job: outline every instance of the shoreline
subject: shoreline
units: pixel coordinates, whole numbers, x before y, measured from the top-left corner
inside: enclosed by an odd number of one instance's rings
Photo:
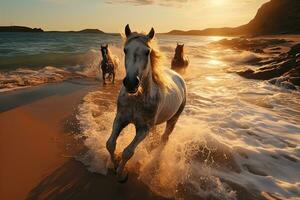
[[[81,162],[75,161],[74,157],[84,148],[82,142],[74,139],[74,134],[78,133],[79,129],[75,116],[77,107],[81,102],[82,98],[89,92],[102,87],[99,82],[83,79],[79,79],[75,81],[66,81],[58,83],[47,84],[27,89],[3,93],[0,95],[0,142],[1,165],[0,170],[0,199],[30,199],[49,198],[64,199],[68,198],[75,199],[96,199],[99,197],[131,199],[133,198],[140,199],[163,199],[152,194],[147,187],[139,182],[134,176],[130,179],[129,184],[122,185],[118,183],[113,175],[105,176],[88,172]],[[118,193],[114,192],[118,189]]]
[[[22,90],[3,93],[0,98],[0,113],[1,151],[1,193],[1,199],[25,199],[28,193],[38,182],[43,177],[52,170],[66,161],[68,159],[61,155],[69,153],[64,147],[66,143],[72,141],[72,137],[68,131],[64,130],[63,125],[68,117],[73,114],[74,109],[82,97],[91,89],[81,84],[75,84],[68,82],[60,82],[62,83],[48,84]]]

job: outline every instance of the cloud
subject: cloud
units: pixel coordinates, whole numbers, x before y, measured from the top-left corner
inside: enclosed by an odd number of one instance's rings
[[[107,0],[106,3],[111,4],[117,3],[122,4],[131,4],[135,6],[150,5],[154,5],[154,4],[162,6],[180,6],[185,4],[186,3],[194,1],[198,1],[196,0]]]
[[[164,6],[179,7],[185,6],[189,4],[196,3],[194,2],[200,3],[203,5],[216,5],[216,3],[214,3],[215,0],[105,0],[105,3],[110,4],[127,4],[135,6],[139,6],[156,5]],[[235,4],[244,5],[251,4],[257,2],[265,2],[269,0],[246,0],[242,1],[238,0],[226,0],[220,2],[222,2],[228,4]]]

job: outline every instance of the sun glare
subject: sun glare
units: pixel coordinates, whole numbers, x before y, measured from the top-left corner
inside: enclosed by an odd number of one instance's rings
[[[211,3],[216,6],[220,6],[224,4],[225,2],[225,0],[212,0]]]

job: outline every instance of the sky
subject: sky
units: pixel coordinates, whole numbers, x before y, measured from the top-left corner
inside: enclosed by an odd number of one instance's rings
[[[174,29],[189,30],[217,27],[231,27],[241,25],[246,23],[252,19],[261,5],[270,0],[0,0],[0,26],[13,25],[20,25],[32,27],[39,27],[45,30],[79,30],[87,28],[96,28],[108,32],[123,32],[125,24],[130,24],[133,30],[148,31],[151,27],[155,28],[156,32],[167,32]]]

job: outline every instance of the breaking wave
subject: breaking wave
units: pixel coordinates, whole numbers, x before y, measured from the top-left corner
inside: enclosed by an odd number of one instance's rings
[[[296,199],[300,196],[299,189],[300,174],[298,170],[300,166],[299,158],[300,108],[300,96],[298,92],[292,92],[269,85],[268,83],[244,79],[234,74],[227,73],[224,69],[234,64],[218,50],[207,48],[203,53],[204,58],[189,53],[192,64],[184,78],[187,82],[188,94],[188,100],[187,105],[176,126],[168,143],[164,148],[160,146],[160,135],[163,131],[164,125],[156,127],[137,149],[134,156],[127,164],[129,172],[137,174],[139,180],[145,183],[155,193],[165,197],[179,199],[239,199],[245,196],[249,199]],[[91,171],[106,174],[111,165],[105,145],[110,133],[115,112],[116,100],[120,85],[106,87],[88,94],[79,107],[78,118],[82,131],[82,136],[88,151],[79,158]],[[134,126],[130,126],[123,131],[117,144],[117,154],[121,153],[134,136],[135,131]],[[241,52],[231,52],[232,57],[238,56]]]
[[[31,55],[16,57],[9,57],[4,59],[0,59],[0,69],[6,69],[7,66],[9,70],[5,70],[0,71],[0,92],[1,92],[25,88],[46,83],[50,83],[63,81],[68,79],[81,78],[96,78],[100,80],[100,70],[99,65],[101,61],[100,51],[92,49],[85,53],[55,53],[36,55]],[[111,49],[115,52],[120,54],[120,50],[115,46],[111,46]],[[118,57],[122,59],[122,56]]]

